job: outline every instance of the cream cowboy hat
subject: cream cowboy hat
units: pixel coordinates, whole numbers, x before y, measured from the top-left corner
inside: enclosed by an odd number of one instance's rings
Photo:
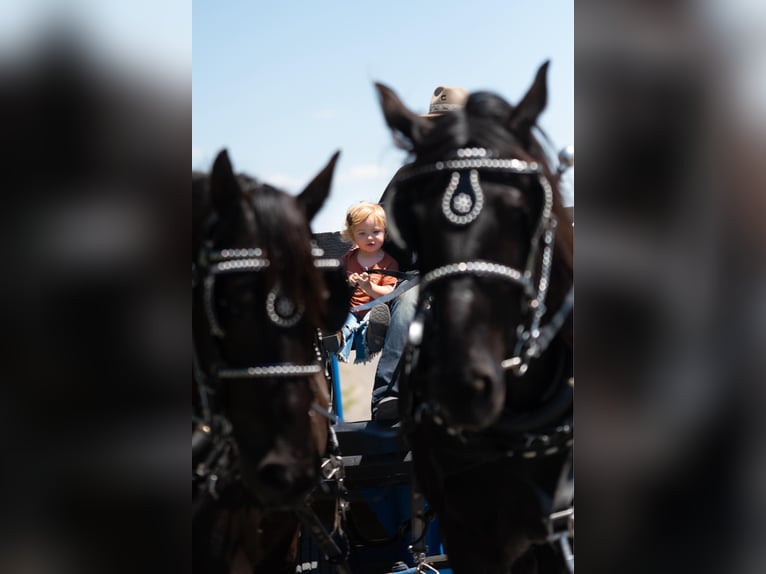
[[[453,87],[439,86],[434,91],[430,101],[429,112],[420,117],[435,117],[463,108],[469,95],[469,91],[462,87]]]

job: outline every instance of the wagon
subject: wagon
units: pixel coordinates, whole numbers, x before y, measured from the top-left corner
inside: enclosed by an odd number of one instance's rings
[[[412,455],[405,442],[398,421],[375,421],[345,422],[340,387],[340,375],[334,350],[337,346],[334,333],[320,337],[320,350],[331,386],[331,406],[335,421],[333,427],[340,457],[325,459],[323,469],[323,482],[314,494],[313,508],[354,573],[373,574],[428,572],[451,573],[442,542],[438,521],[429,510],[427,503],[413,486]],[[300,553],[296,572],[326,574],[335,573],[335,566],[327,558],[317,539],[304,527],[301,533]],[[325,257],[339,257],[349,248],[337,232],[314,234],[315,241],[325,252]]]

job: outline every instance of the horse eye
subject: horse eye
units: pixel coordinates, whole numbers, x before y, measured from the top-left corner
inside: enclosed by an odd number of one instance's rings
[[[522,207],[524,204],[524,196],[520,189],[514,188],[507,188],[505,193],[503,193],[501,197],[502,197],[504,204],[513,207]]]

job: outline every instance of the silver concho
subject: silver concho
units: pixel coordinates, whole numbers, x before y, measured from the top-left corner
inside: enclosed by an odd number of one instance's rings
[[[452,223],[459,225],[467,225],[477,218],[483,206],[484,197],[480,185],[478,171],[472,168],[469,175],[470,187],[465,184],[461,185],[461,173],[456,171],[452,173],[450,181],[444,193],[441,205],[444,216]]]
[[[266,299],[266,310],[269,318],[272,322],[281,327],[286,328],[294,326],[302,317],[304,310],[302,306],[298,306],[290,299],[281,292],[281,285],[277,284],[269,292]]]

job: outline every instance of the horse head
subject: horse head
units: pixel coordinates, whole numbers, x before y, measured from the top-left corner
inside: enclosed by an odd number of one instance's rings
[[[264,507],[287,506],[301,499],[319,480],[319,462],[327,443],[327,421],[320,413],[329,407],[327,384],[314,347],[318,328],[337,329],[347,312],[348,300],[339,301],[329,292],[329,285],[344,276],[338,262],[322,258],[311,240],[310,221],[327,198],[338,153],[297,197],[247,176],[235,175],[225,150],[218,154],[209,177],[199,174],[193,178],[193,224],[194,348],[199,370],[207,375],[211,397],[230,430],[238,451],[238,470],[247,489]]]
[[[413,160],[397,172],[386,195],[390,237],[414,251],[421,275],[419,311],[410,332],[410,344],[415,350],[411,387],[435,420],[455,429],[482,430],[495,422],[503,411],[526,412],[540,406],[549,387],[539,381],[549,376],[549,362],[534,358],[547,350],[540,348],[539,331],[563,304],[572,281],[572,226],[558,196],[558,178],[533,130],[547,100],[546,62],[539,70],[533,84],[516,107],[490,91],[471,93],[464,108],[438,117],[421,117],[407,108],[390,88],[376,83],[385,120],[394,133],[397,142],[409,152]]]

